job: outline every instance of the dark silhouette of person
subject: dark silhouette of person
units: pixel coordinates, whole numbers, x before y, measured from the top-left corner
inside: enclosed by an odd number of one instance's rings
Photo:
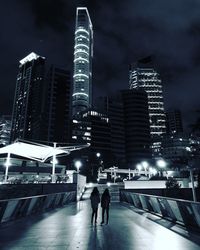
[[[101,225],[104,224],[104,216],[106,210],[106,224],[108,224],[109,216],[109,210],[110,198],[109,189],[108,191],[107,187],[102,195],[101,199],[102,215],[102,220]]]
[[[97,188],[98,187],[94,187],[94,188],[91,194],[90,198],[91,202],[92,212],[91,222],[93,225],[93,219],[95,215],[95,225],[97,222],[98,206],[100,202],[100,197],[99,192]]]

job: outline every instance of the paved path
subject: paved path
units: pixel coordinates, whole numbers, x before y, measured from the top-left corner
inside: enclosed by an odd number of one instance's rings
[[[100,226],[101,219],[100,217],[101,209],[99,212],[98,222],[96,226],[90,225],[90,217],[91,213],[89,200],[85,200],[76,204],[68,205],[68,207],[62,208],[55,211],[38,216],[31,217],[7,224],[0,227],[0,249],[3,250],[11,249],[15,250],[33,250],[48,249],[61,250],[65,249],[74,250],[96,250],[94,249],[116,250],[200,250],[200,235],[191,234],[176,226],[159,218],[147,214],[140,211],[135,212],[131,209],[117,203],[111,204],[110,215],[110,220],[108,225]]]

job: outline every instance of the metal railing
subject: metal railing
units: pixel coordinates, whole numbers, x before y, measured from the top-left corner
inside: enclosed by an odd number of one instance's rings
[[[136,193],[132,191],[120,190],[120,201],[129,203],[135,207],[157,215],[169,220],[175,223],[180,224],[188,228],[200,230],[200,202],[195,202],[184,200],[163,197]]]
[[[2,223],[14,220],[30,215],[44,212],[59,207],[61,207],[68,204],[68,203],[76,201],[76,191],[72,191],[70,192],[55,193],[53,194],[41,195],[29,197],[20,198],[4,200],[0,200],[0,223]]]

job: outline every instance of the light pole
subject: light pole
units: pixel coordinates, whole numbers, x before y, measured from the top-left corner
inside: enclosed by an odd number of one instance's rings
[[[166,169],[167,164],[165,160],[163,159],[159,159],[158,161],[157,159],[156,165],[160,168],[160,172],[161,178],[163,176],[163,172],[162,171],[165,167]]]
[[[187,153],[188,158],[187,156],[188,160],[188,166],[190,175],[192,190],[193,197],[193,201],[195,202],[197,201],[196,197],[196,193],[195,190],[194,181],[193,170],[191,166],[192,164],[189,163],[189,157],[191,153],[191,149],[190,147],[186,147],[186,150],[188,154]]]
[[[75,166],[77,170],[77,200],[78,202],[80,197],[79,196],[80,187],[79,186],[79,170],[82,165],[81,161],[80,160],[76,160],[78,161],[75,161]]]
[[[98,152],[97,151],[96,156],[98,160],[98,166],[97,170],[98,168],[98,173],[97,178],[99,178],[101,170],[100,167],[100,160],[99,160],[101,156],[102,155]],[[96,172],[96,171],[95,170],[95,172]]]
[[[141,164],[137,164],[136,166],[136,170],[137,169],[139,174],[141,174],[142,166]]]
[[[55,169],[57,163],[56,156],[56,152],[55,151],[56,147],[56,143],[53,143],[54,147],[53,153],[52,168],[52,183],[55,183],[56,182]]]
[[[144,161],[140,164],[144,167],[145,173],[145,177],[147,174],[147,169],[149,165],[147,161]]]
[[[10,160],[10,152],[9,154],[8,152],[7,157],[5,164],[6,167],[5,174],[4,182],[7,183],[8,173],[9,166],[11,165]]]

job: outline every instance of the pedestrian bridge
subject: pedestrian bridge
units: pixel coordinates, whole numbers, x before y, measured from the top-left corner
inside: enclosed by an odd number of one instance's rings
[[[175,224],[171,221],[162,218],[132,206],[128,203],[112,202],[110,208],[110,217],[109,224],[101,226],[101,208],[99,208],[98,220],[97,225],[91,225],[91,212],[89,196],[91,192],[88,190],[81,201],[67,204],[65,207],[52,210],[39,215],[30,216],[2,224],[0,228],[0,249],[4,250],[15,250],[27,249],[34,250],[51,249],[60,250],[67,249],[74,250],[78,249],[83,250],[90,250],[101,249],[110,250],[114,249],[123,250],[181,250],[200,250],[200,233],[189,230],[182,226]],[[23,212],[26,205],[24,201],[20,206]],[[7,216],[1,218],[8,218],[9,213],[7,211]],[[29,203],[33,205],[32,199]],[[48,204],[51,204],[49,199]]]

